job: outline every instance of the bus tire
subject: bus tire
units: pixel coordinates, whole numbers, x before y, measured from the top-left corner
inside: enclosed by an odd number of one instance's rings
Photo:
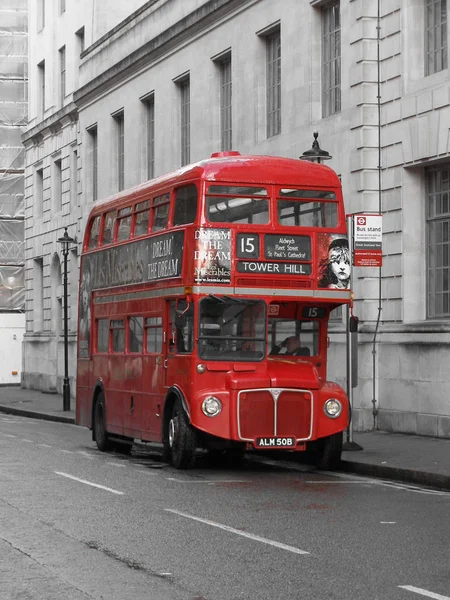
[[[94,435],[97,447],[100,451],[105,452],[109,451],[113,449],[113,445],[110,440],[106,429],[105,410],[105,400],[103,392],[100,392],[97,397],[94,412],[94,421],[93,425],[94,431]]]
[[[168,440],[170,451],[170,457],[172,465],[178,469],[185,469],[192,468],[194,464],[197,444],[197,438],[195,430],[189,423],[185,412],[179,398],[174,403],[171,416],[168,425]]]
[[[343,434],[340,432],[317,441],[319,442],[316,452],[316,458],[315,462],[318,469],[323,470],[327,470],[334,469],[339,466],[341,459],[343,438]]]

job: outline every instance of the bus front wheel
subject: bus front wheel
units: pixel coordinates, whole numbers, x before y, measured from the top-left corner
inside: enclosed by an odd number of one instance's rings
[[[181,402],[177,399],[174,404],[168,426],[167,438],[168,442],[168,449],[170,453],[170,458],[172,465],[178,469],[185,469],[190,468],[194,465],[197,442],[196,432],[189,423]]]
[[[341,460],[343,437],[343,433],[337,433],[313,442],[313,446],[314,462],[318,469],[325,470],[333,469],[339,466]]]
[[[105,399],[102,391],[98,396],[96,401],[94,413],[94,421],[93,425],[94,431],[94,435],[97,446],[100,451],[105,452],[112,450],[112,444],[107,433],[106,429],[105,406]]]

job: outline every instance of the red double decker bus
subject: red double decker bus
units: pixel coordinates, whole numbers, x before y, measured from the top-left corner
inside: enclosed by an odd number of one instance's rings
[[[328,321],[331,310],[350,301],[350,266],[344,208],[340,182],[334,171],[323,165],[281,157],[245,156],[234,152],[222,153],[96,203],[89,215],[82,250],[80,277],[76,422],[91,429],[99,450],[129,451],[135,440],[162,443],[165,456],[177,469],[193,466],[197,449],[240,454],[247,449],[309,451],[320,468],[331,468],[341,459],[342,434],[349,422],[348,400],[342,387],[327,380]]]

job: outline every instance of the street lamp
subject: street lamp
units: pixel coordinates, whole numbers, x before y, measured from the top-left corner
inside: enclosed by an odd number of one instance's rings
[[[63,411],[70,411],[70,384],[68,372],[68,313],[67,306],[68,302],[67,285],[68,281],[67,276],[67,258],[69,250],[69,245],[74,243],[76,241],[68,235],[67,227],[65,227],[64,235],[56,240],[61,243],[64,260],[63,294],[64,298],[64,310],[63,314],[64,322],[64,369],[63,392]]]
[[[313,134],[314,138],[314,141],[311,149],[304,152],[300,158],[300,159],[305,160],[312,162],[322,163],[323,161],[331,159],[333,157],[326,150],[322,150],[320,147],[317,139],[319,134],[315,130]]]

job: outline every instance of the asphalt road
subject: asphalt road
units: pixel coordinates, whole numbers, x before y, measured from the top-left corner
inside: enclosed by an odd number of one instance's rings
[[[87,430],[71,425],[0,415],[0,600],[82,600],[106,598],[110,600],[272,600],[276,599],[297,600],[411,600],[423,598],[450,600],[449,518],[450,494],[343,474],[322,473],[302,468],[287,470],[276,464],[246,463],[240,468],[212,466],[204,459],[194,471],[178,471],[160,462],[157,455],[139,450],[130,457],[98,453]]]

